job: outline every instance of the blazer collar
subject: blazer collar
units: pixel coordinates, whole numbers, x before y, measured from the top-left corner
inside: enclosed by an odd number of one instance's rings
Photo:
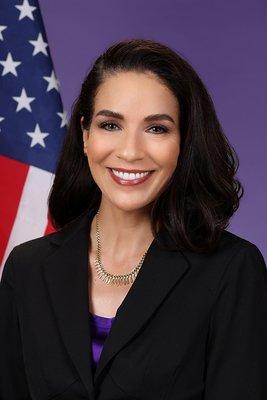
[[[87,210],[81,216],[59,231],[45,237],[58,247],[43,263],[44,275],[55,313],[59,329],[69,354],[89,394],[93,395],[95,386],[98,382],[107,365],[120,350],[124,346],[134,337],[161,304],[168,293],[187,271],[190,266],[180,251],[163,250],[157,245],[154,239],[149,248],[141,268],[135,280],[117,311],[115,319],[102,351],[94,376],[92,375],[91,362],[91,341],[89,315],[88,270],[88,260],[90,225],[95,213],[91,210]],[[162,230],[156,235],[170,243],[171,240],[166,231]]]

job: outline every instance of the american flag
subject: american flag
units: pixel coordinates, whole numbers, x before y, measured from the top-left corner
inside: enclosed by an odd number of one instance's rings
[[[38,0],[1,0],[0,5],[0,131],[0,263],[0,277],[7,257],[14,246],[28,240],[44,235],[53,231],[47,212],[47,197],[53,182],[55,168],[58,155],[65,134],[67,123],[67,115],[63,109],[59,89],[59,82],[56,77],[39,6]]]

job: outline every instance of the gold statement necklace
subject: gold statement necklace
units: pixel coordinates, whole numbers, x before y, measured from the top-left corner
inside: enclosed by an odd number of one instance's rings
[[[145,257],[148,250],[145,252],[137,266],[129,273],[121,275],[117,275],[109,273],[105,270],[103,264],[102,266],[101,257],[101,246],[100,242],[99,223],[98,218],[99,220],[99,210],[96,214],[96,235],[97,247],[95,260],[95,264],[98,277],[102,280],[107,284],[125,285],[133,282],[135,279],[143,263]]]

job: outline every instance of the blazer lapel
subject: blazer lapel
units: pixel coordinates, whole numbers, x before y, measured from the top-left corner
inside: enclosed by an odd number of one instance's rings
[[[88,211],[68,227],[47,237],[51,241],[60,247],[44,262],[45,277],[63,340],[89,394],[93,395],[94,387],[98,382],[105,367],[121,348],[127,344],[137,333],[160,305],[168,293],[188,269],[189,265],[181,252],[161,249],[154,239],[149,248],[141,268],[135,280],[117,311],[112,327],[104,345],[94,376],[92,376],[91,361],[91,342],[89,318],[88,287],[88,258],[90,225],[95,212]],[[163,240],[171,244],[171,240],[166,231],[162,230],[156,235]]]

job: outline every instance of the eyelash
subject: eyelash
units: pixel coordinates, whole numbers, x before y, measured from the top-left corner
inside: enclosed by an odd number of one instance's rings
[[[163,135],[164,133],[168,133],[169,131],[169,129],[163,126],[159,125],[155,125],[148,129],[155,128],[160,128],[164,131],[162,132],[158,132],[160,133],[152,132],[156,135]],[[113,122],[105,122],[98,125],[101,129],[106,129],[104,128],[108,125],[114,125],[119,126]],[[113,131],[108,129],[107,129],[109,131]]]

